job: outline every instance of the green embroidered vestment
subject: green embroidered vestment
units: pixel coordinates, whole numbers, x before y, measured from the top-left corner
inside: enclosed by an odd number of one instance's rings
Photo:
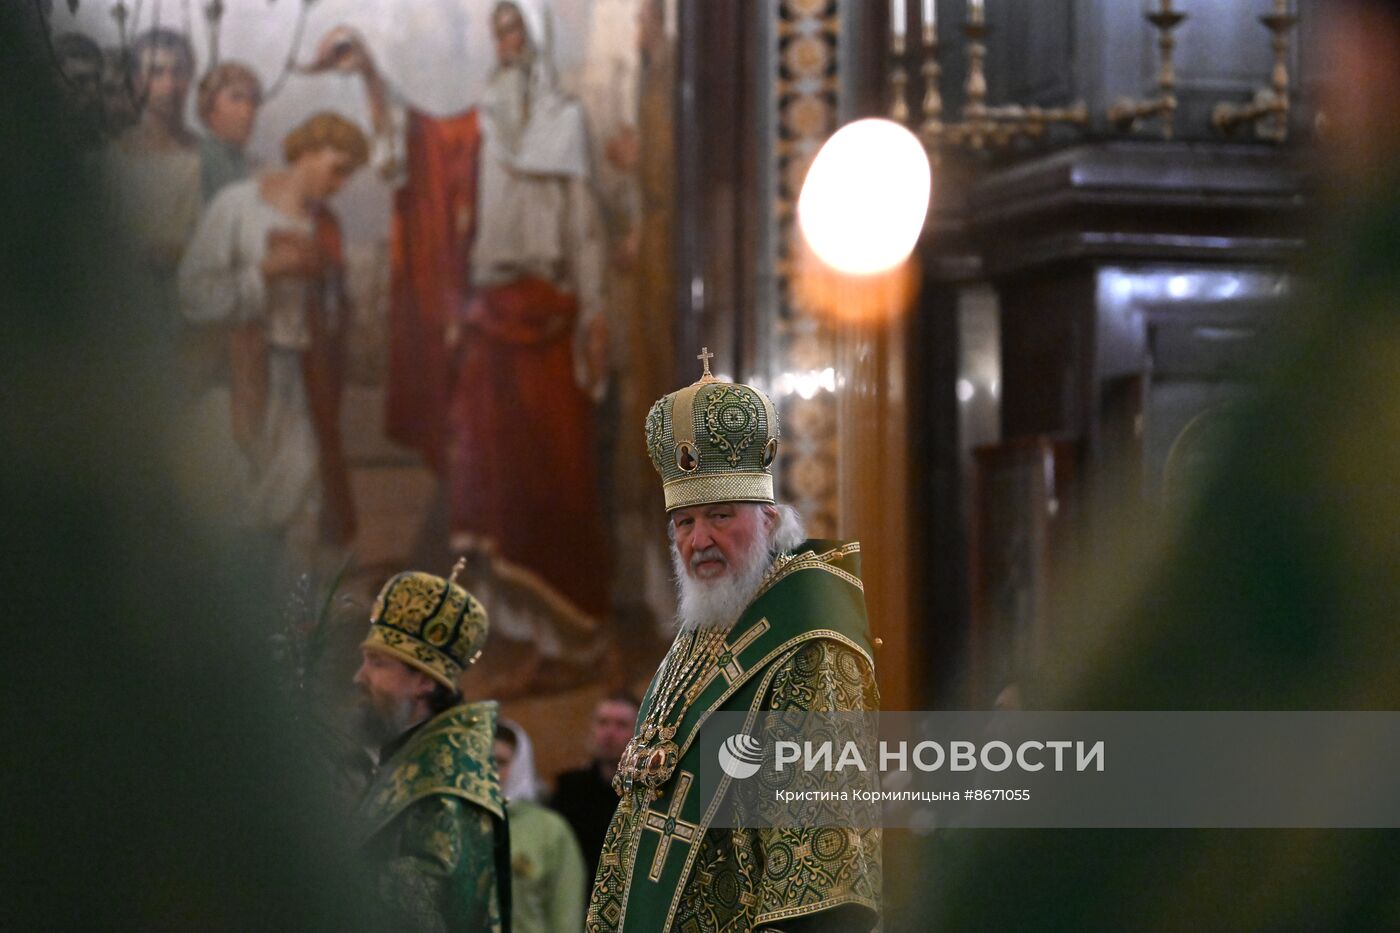
[[[859,545],[810,540],[779,559],[758,594],[725,638],[723,650],[686,696],[687,707],[673,739],[679,749],[654,754],[674,769],[659,787],[620,787],[621,800],[606,836],[586,922],[588,933],[703,933],[798,929],[827,922],[842,930],[867,931],[877,924],[881,883],[880,830],[832,826],[793,829],[709,827],[712,801],[700,801],[698,774],[698,728],[714,711],[876,711],[879,705],[859,570]],[[668,655],[642,702],[637,723],[646,722],[672,660]],[[639,765],[652,759],[654,743],[640,748]]]
[[[421,933],[501,933],[504,896],[497,873],[498,845],[505,839],[505,813],[492,755],[497,706],[493,701],[458,705],[429,720],[383,765],[369,787],[360,807],[364,850],[375,865],[379,895],[394,929]]]

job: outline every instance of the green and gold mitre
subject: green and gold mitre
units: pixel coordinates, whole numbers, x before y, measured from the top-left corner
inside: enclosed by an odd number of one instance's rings
[[[457,689],[457,681],[463,670],[478,658],[488,630],[487,615],[480,602],[454,581],[464,562],[459,562],[448,580],[423,572],[404,572],[393,577],[384,585],[372,608],[370,631],[361,647],[382,651],[418,669],[451,688]]]
[[[737,501],[771,503],[775,501],[771,468],[777,454],[779,434],[778,415],[769,397],[752,386],[719,381],[709,372],[710,355],[706,349],[699,355],[705,368],[700,380],[655,402],[646,420],[646,442],[652,462],[663,481],[666,511],[709,503]]]

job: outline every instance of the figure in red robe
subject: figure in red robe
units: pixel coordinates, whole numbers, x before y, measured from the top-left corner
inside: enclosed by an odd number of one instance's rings
[[[600,503],[594,413],[607,368],[602,279],[606,250],[592,187],[587,128],[582,106],[558,91],[538,10],[523,1],[497,3],[491,19],[498,63],[478,104],[456,116],[434,116],[412,107],[381,73],[361,36],[342,26],[323,38],[315,66],[362,75],[376,128],[376,155],[382,174],[399,184],[394,202],[388,432],[393,439],[419,450],[446,483],[454,549],[483,557],[492,579],[473,579],[473,589],[490,595],[494,628],[513,640],[532,643],[545,658],[561,655],[566,644],[574,662],[595,638],[608,608],[607,530]]]

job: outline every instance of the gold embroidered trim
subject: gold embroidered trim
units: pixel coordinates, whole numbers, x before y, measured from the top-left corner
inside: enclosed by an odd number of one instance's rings
[[[758,710],[761,705],[773,678],[783,663],[774,663],[764,672],[741,730],[746,733],[750,731]],[[732,779],[725,773],[709,805],[697,825],[700,836],[706,831],[718,808]],[[683,880],[676,888],[661,933],[670,933],[685,887]],[[701,848],[698,844],[689,848],[679,879],[685,879],[689,877]],[[705,714],[705,718],[736,689],[736,685],[730,687],[720,701]],[[770,659],[782,651],[781,647],[768,655]],[[701,721],[692,732],[692,736],[698,735]],[[788,643],[807,640],[799,637],[792,640]]]
[[[457,689],[456,682],[463,668],[442,651],[386,626],[374,625],[360,646],[361,650],[370,649],[386,654],[418,670],[451,689]]]
[[[776,647],[760,660],[747,668],[750,672],[760,669],[778,657],[781,653],[798,645],[817,638],[826,638],[840,643],[852,649],[868,662],[873,675],[874,667],[874,660],[860,645],[841,633],[827,629],[815,629],[801,634]],[[725,690],[700,717],[690,731],[678,754],[678,760],[682,759],[698,736],[699,732],[711,714],[747,681],[741,680],[728,686]]]
[[[837,567],[831,566],[832,562],[860,552],[860,542],[851,542],[820,554],[805,552],[781,556],[776,559],[774,566],[769,575],[753,598],[757,599],[780,581],[793,573],[803,570],[813,569],[826,571],[846,581],[864,593],[863,581],[854,575]]]
[[[753,923],[758,926],[778,920],[792,919],[846,904],[855,904],[867,907],[879,914],[879,904],[875,901],[852,894],[848,894],[840,897],[831,898],[809,904],[773,911],[756,916]]]
[[[759,502],[771,504],[775,501],[773,477],[767,473],[736,472],[691,475],[670,480],[663,484],[666,511],[719,502]]]
[[[677,450],[683,443],[695,448],[696,433],[694,422],[694,402],[699,390],[705,383],[697,383],[677,391],[672,408],[672,439]]]

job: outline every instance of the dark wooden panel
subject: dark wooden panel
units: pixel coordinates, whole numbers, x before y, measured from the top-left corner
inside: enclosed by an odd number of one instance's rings
[[[1037,436],[1010,440],[976,450],[970,571],[972,603],[966,698],[968,708],[990,709],[1001,690],[1014,683],[1021,687],[1038,671],[1056,629],[1052,608],[1074,526],[1079,450],[1072,439]]]
[[[757,201],[756,110],[759,95],[770,91],[766,81],[756,80],[758,17],[765,14],[767,6],[740,0],[681,0],[678,97],[678,181],[681,209],[678,213],[677,306],[689,310],[678,324],[676,355],[683,372],[689,372],[699,345],[707,345],[719,355],[724,372],[739,376],[751,365],[742,336],[751,329],[761,213],[750,208]]]
[[[1089,381],[1093,372],[1095,280],[1091,269],[1086,266],[1063,266],[1036,276],[1020,276],[997,283],[1001,306],[1002,334],[1002,436],[1007,438],[1037,434],[1082,434],[1088,430]]]
[[[1076,13],[1074,0],[1037,0],[1033,4],[1020,0],[994,0],[988,6],[988,19],[994,31],[989,43],[988,63],[993,101],[1049,105],[1065,103],[1077,95],[1076,78]]]
[[[910,568],[916,575],[911,623],[922,636],[919,655],[914,661],[915,684],[923,684],[923,692],[911,698],[925,709],[942,708],[961,701],[955,682],[969,624],[968,561],[964,506],[965,487],[959,440],[959,414],[956,387],[959,367],[958,288],[927,276],[911,327],[908,354],[909,391],[911,504],[915,518],[910,527]]]

